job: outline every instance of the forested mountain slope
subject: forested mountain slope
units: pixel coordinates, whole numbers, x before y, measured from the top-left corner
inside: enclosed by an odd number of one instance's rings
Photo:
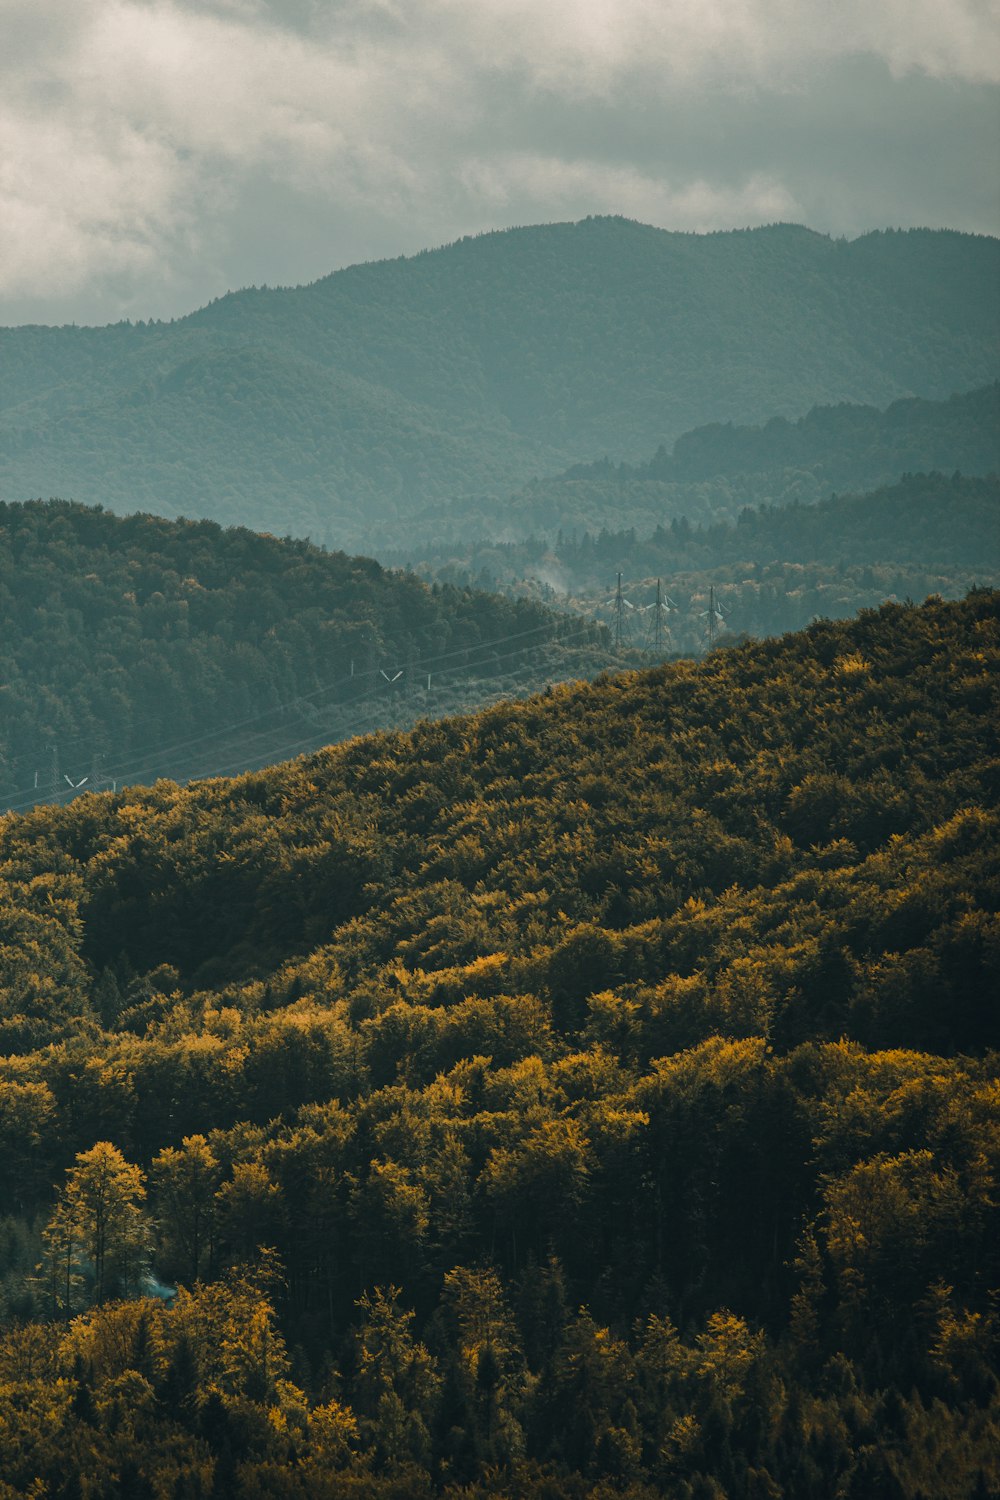
[[[551,679],[591,674],[612,662],[597,627],[555,615],[543,606],[460,589],[429,587],[410,574],[387,572],[370,559],[325,553],[309,543],[140,514],[128,518],[66,502],[0,505],[0,805],[24,806],[37,798],[66,797],[85,777],[90,787],[243,769],[380,725],[398,725],[480,704],[505,692],[533,690]]]
[[[8,499],[69,492],[78,500],[182,512],[313,536],[332,545],[364,544],[365,526],[459,494],[511,489],[531,475],[606,454],[634,459],[701,422],[760,421],[831,401],[886,403],[912,394],[938,399],[997,378],[1000,267],[996,240],[942,231],[885,232],[839,242],[792,225],[705,236],[669,233],[619,219],[595,219],[486,235],[408,259],[349,268],[306,288],[236,292],[176,323],[91,329],[10,328],[0,338],[0,484]]]
[[[816,617],[843,618],[892,598],[962,597],[972,585],[1000,585],[1000,479],[918,473],[870,494],[832,496],[818,503],[745,508],[737,522],[693,527],[684,516],[644,537],[633,529],[527,539],[505,544],[488,541],[413,553],[412,560],[419,573],[451,583],[475,579],[479,586],[545,599],[613,625],[617,576],[621,574],[625,599],[623,625],[627,641],[642,649],[655,645],[658,584],[661,641],[670,650],[698,655],[705,649],[711,589],[728,633],[766,635],[803,627]]]
[[[363,741],[234,780],[86,798],[0,822],[7,1059],[0,1069],[8,1329],[0,1340],[4,1500],[82,1476],[107,1476],[106,1491],[283,1497],[450,1495],[801,1497],[990,1495],[1000,1482],[997,1353],[998,994],[997,726],[1000,601],[982,592],[960,604],[892,607],[793,636]],[[147,1267],[180,1288],[170,1307],[153,1297]],[[97,1244],[96,1206],[112,1201],[118,1217]]]
[[[417,567],[432,573],[444,560],[472,572],[486,571],[505,581],[531,573],[546,561],[559,563],[574,587],[592,587],[612,576],[615,568],[667,576],[678,571],[706,570],[723,564],[812,563],[856,568],[889,563],[932,566],[957,574],[989,574],[1000,568],[1000,478],[914,473],[873,492],[833,495],[813,504],[746,506],[735,521],[697,525],[683,515],[643,536],[631,528],[498,543],[493,541],[413,554]]]
[[[893,403],[886,409],[846,404],[815,408],[796,422],[777,416],[760,427],[715,423],[680,435],[670,452],[662,446],[647,464],[601,462],[574,466],[562,474],[533,480],[489,517],[473,498],[426,509],[407,528],[398,522],[383,532],[387,551],[409,556],[475,539],[518,540],[533,534],[552,539],[558,533],[637,530],[648,534],[658,525],[683,517],[694,524],[734,520],[746,506],[811,504],[836,492],[873,490],[896,482],[902,475],[931,472],[983,476],[1000,472],[1000,386],[994,384],[938,401],[911,398]]]

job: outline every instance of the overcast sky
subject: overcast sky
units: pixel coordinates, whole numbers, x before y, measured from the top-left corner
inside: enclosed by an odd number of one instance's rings
[[[0,322],[89,322],[179,314],[241,284],[305,282],[351,262],[410,252],[488,228],[615,212],[671,229],[705,230],[784,220],[851,237],[872,227],[926,225],[1000,233],[1000,9],[994,0],[296,0],[0,0]]]

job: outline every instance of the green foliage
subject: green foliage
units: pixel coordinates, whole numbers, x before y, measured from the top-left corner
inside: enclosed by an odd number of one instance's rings
[[[100,1142],[88,1151],[79,1153],[43,1235],[46,1253],[44,1283],[54,1309],[71,1318],[80,1282],[88,1280],[88,1298],[101,1305],[111,1297],[139,1290],[151,1237],[143,1212],[145,1193],[141,1172],[108,1142]]]
[[[476,499],[459,499],[431,509],[379,536],[379,556],[432,559],[437,569],[460,547],[473,571],[519,559],[525,538],[543,536],[556,557],[547,563],[578,573],[585,556],[576,555],[565,539],[583,534],[580,547],[625,547],[632,529],[646,534],[672,523],[670,549],[692,567],[692,553],[713,544],[719,561],[728,556],[719,527],[740,518],[755,523],[752,543],[764,544],[761,517],[746,516],[747,507],[762,510],[788,561],[827,560],[842,553],[846,531],[856,550],[863,539],[871,554],[857,561],[915,558],[923,562],[957,560],[955,546],[967,546],[967,537],[951,538],[936,511],[924,512],[922,491],[898,500],[896,514],[875,512],[866,522],[857,510],[826,506],[820,521],[792,511],[787,534],[780,530],[788,509],[830,500],[831,494],[882,489],[907,474],[990,475],[1000,470],[1000,387],[994,384],[936,401],[908,397],[884,409],[849,404],[815,407],[796,422],[778,416],[756,428],[716,422],[680,435],[669,453],[663,444],[646,464],[602,460],[573,466],[564,473],[533,480],[509,498],[504,508],[505,533],[519,540],[498,546],[497,528]],[[900,505],[921,511],[918,534],[908,537],[897,512]],[[525,560],[541,563],[541,549],[537,543]],[[894,545],[888,554],[882,540],[887,531]],[[695,523],[702,529],[692,538],[688,528]]]
[[[237,292],[175,323],[5,330],[0,348],[0,482],[10,499],[62,493],[124,511],[139,507],[312,536],[333,546],[370,547],[373,522],[390,528],[424,506],[464,495],[504,494],[533,475],[606,453],[633,460],[701,423],[758,422],[845,400],[883,404],[916,394],[935,399],[997,378],[997,245],[991,238],[928,230],[866,235],[848,245],[791,225],[701,236],[665,232],[620,219],[600,218],[486,235],[405,260],[349,268],[306,288]]]
[[[568,529],[553,535],[500,544],[492,541],[414,549],[407,557],[427,576],[454,583],[474,578],[480,586],[501,588],[520,598],[535,598],[611,624],[614,593],[608,586],[619,572],[625,579],[625,645],[649,651],[657,648],[656,605],[660,584],[659,654],[703,654],[711,642],[707,622],[711,596],[723,615],[714,622],[721,638],[769,635],[802,628],[817,617],[843,618],[892,598],[962,597],[972,580],[992,587],[1000,578],[996,520],[1000,487],[997,477],[975,478],[933,473],[910,475],[876,492],[740,510],[738,518],[694,526],[682,515],[644,535],[633,527],[577,535]],[[609,493],[603,515],[621,518]],[[665,510],[651,502],[647,526]]]
[[[101,510],[56,501],[0,506],[0,789],[20,808],[38,796],[71,795],[65,779],[91,787],[208,774],[264,762],[367,729],[474,705],[506,691],[534,690],[552,674],[586,673],[608,664],[599,629],[554,615],[543,606],[450,587],[430,588],[410,573],[386,572],[371,560],[326,553],[308,543],[141,514],[122,519]],[[316,862],[343,861],[343,850],[331,829],[332,841],[316,848]],[[8,982],[23,989],[25,1011],[32,1011],[31,988],[16,979],[12,959]],[[252,858],[245,860],[244,875],[253,884]],[[103,1003],[118,1004],[106,984]]]
[[[997,596],[977,591],[961,603],[896,606],[765,642],[349,744],[230,781],[93,796],[0,821],[0,856],[14,914],[46,888],[64,962],[48,976],[52,1004],[46,1039],[15,1029],[0,1068],[0,1131],[20,1145],[16,1211],[2,1228],[5,1321],[0,1331],[0,1470],[12,1496],[94,1492],[236,1497],[581,1496],[965,1496],[997,1489],[1000,1145],[996,1014],[999,888],[995,733],[1000,627]],[[35,927],[11,921],[11,952],[43,953]],[[148,1251],[168,1286],[134,1275]],[[335,860],[314,856],[332,826],[341,842]],[[95,1237],[100,1202],[106,1213],[102,1280]]]

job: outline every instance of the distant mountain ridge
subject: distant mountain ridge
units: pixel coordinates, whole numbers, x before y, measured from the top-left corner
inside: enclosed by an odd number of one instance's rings
[[[420,575],[453,584],[474,581],[479,588],[506,589],[604,620],[630,646],[698,656],[714,643],[720,620],[707,627],[713,594],[726,635],[769,636],[804,627],[817,617],[846,618],[889,599],[962,598],[971,587],[1000,585],[1000,477],[909,473],[893,484],[860,494],[831,495],[817,502],[743,508],[737,520],[692,526],[685,515],[644,534],[635,527],[529,536],[519,541],[497,542],[487,538],[427,548],[408,560]],[[618,618],[616,578],[622,578],[624,603]]]
[[[1000,466],[1000,382],[953,396],[941,403],[920,398],[901,399],[884,410],[846,403],[831,407],[815,407],[796,422],[775,416],[760,428],[715,423],[681,435],[669,456],[663,448],[648,465],[633,471],[637,476],[692,482],[720,475],[742,476],[795,465],[807,468],[819,481],[841,487],[866,481],[879,463],[894,477],[902,471],[944,471],[957,467],[974,474],[988,473]]]
[[[948,231],[879,232],[848,243],[790,225],[712,235],[675,234],[619,219],[594,219],[489,234],[407,259],[349,268],[304,288],[236,292],[175,323],[87,329],[19,328],[0,333],[0,493],[12,499],[59,493],[90,502],[198,515],[284,532],[306,532],[332,545],[363,546],[370,520],[390,521],[461,494],[508,493],[530,477],[606,453],[632,461],[704,423],[755,422],[845,400],[883,405],[914,394],[939,400],[1000,375],[1000,242]]]
[[[907,397],[883,409],[846,403],[817,407],[795,422],[779,416],[758,427],[714,423],[680,435],[670,452],[663,445],[646,464],[613,463],[608,459],[572,466],[561,474],[531,481],[504,503],[501,510],[505,535],[497,538],[496,511],[486,517],[477,499],[466,499],[416,514],[405,536],[423,557],[429,545],[484,538],[513,541],[535,535],[634,528],[647,532],[675,518],[710,524],[735,519],[747,505],[811,504],[838,492],[880,489],[908,473],[937,473],[979,476],[1000,472],[1000,384],[995,383],[939,401]],[[401,539],[396,550],[405,557]]]

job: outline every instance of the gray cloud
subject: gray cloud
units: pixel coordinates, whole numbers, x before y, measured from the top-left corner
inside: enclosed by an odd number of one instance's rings
[[[988,232],[998,229],[996,142],[1000,25],[994,7],[969,0],[844,0],[837,8],[814,0],[427,0],[16,0],[0,0],[4,44],[0,100],[0,313],[3,322],[171,315],[238,284],[309,279],[352,260],[404,252],[487,227],[616,211],[670,228],[708,229],[788,218],[848,235],[879,224],[945,224]]]

